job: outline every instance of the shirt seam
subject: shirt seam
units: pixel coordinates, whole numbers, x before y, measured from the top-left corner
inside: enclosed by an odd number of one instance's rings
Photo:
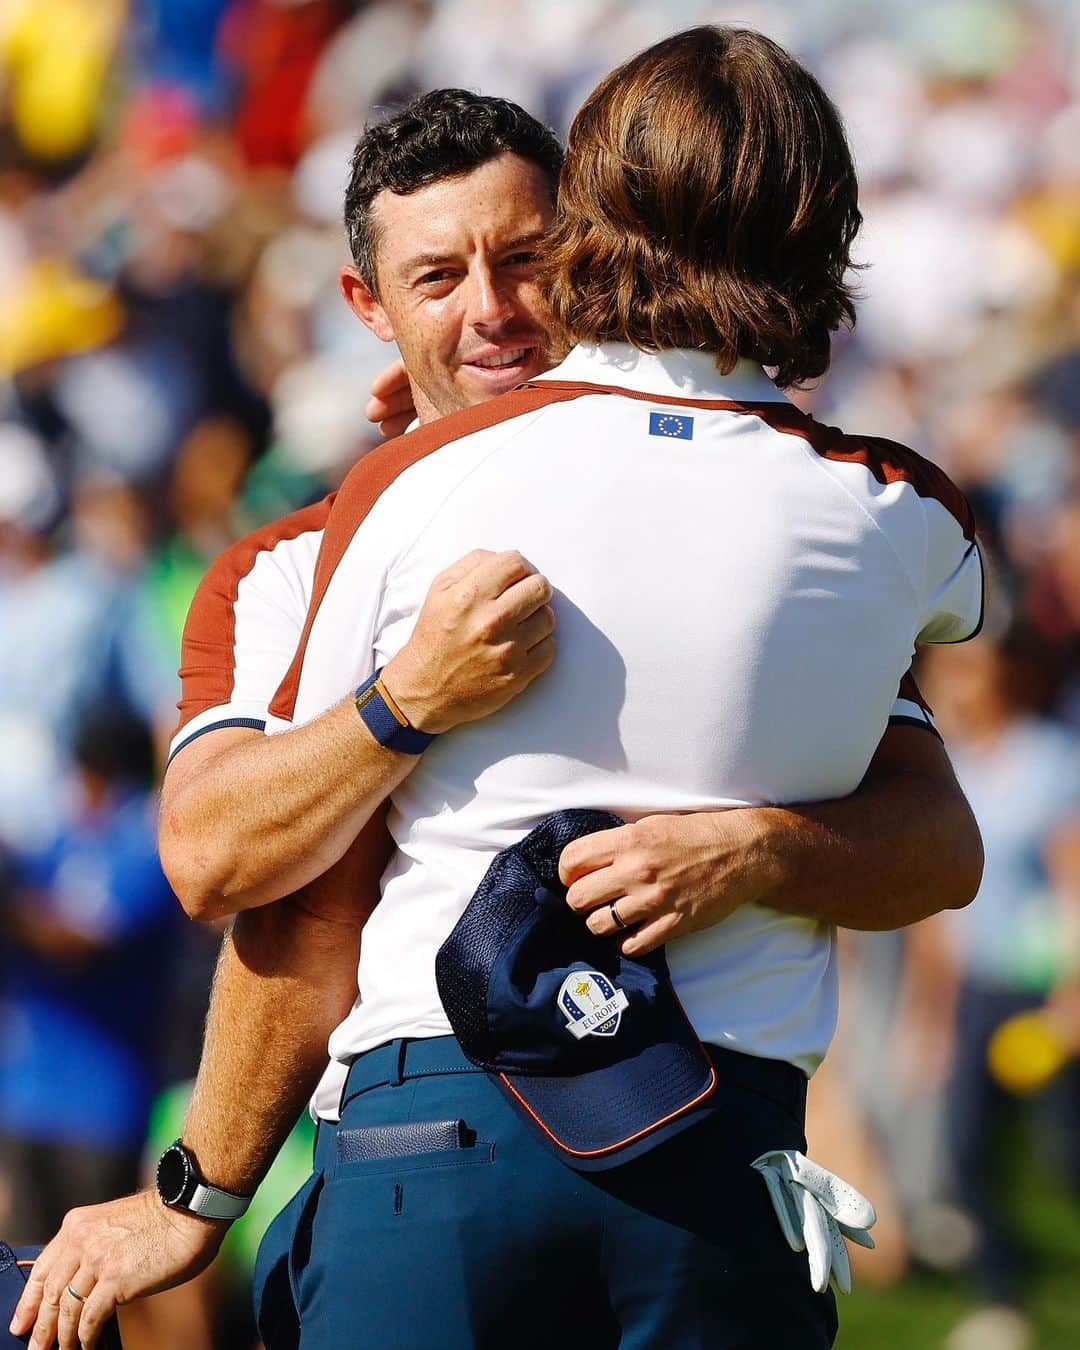
[[[925,604],[925,596],[921,595],[918,587],[896,545],[872,513],[845,484],[842,479],[830,472],[822,462],[822,456],[803,437],[782,428],[769,427],[780,434],[788,436],[798,443],[803,454],[826,479],[831,483],[856,507],[886,544],[897,564],[916,602],[921,605]],[[873,476],[868,466],[858,465],[867,473]],[[763,419],[756,418],[765,426],[771,425]],[[903,485],[915,490],[909,483]]]

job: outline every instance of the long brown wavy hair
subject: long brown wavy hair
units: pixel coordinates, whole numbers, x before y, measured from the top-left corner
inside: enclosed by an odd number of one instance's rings
[[[560,186],[558,214],[542,256],[539,277],[556,321],[576,342],[622,341],[649,352],[679,347],[711,351],[725,374],[742,356],[777,369],[776,384],[788,388],[819,376],[829,367],[831,333],[855,317],[848,272],[851,246],[861,222],[854,167],[838,113],[815,78],[778,45],[755,31],[703,25],[666,39],[629,60],[602,81],[580,110],[571,128]]]

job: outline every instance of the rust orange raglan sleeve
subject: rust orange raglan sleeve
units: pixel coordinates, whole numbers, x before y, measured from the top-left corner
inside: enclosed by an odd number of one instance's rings
[[[220,727],[245,726],[260,730],[265,727],[268,708],[300,640],[311,596],[319,547],[333,500],[332,496],[244,537],[223,553],[207,571],[191,604],[183,635],[180,674],[179,722],[170,744],[170,758],[196,737]]]

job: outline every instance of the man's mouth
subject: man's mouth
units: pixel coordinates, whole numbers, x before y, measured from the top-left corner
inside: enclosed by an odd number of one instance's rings
[[[470,363],[481,368],[497,368],[521,363],[532,349],[528,346],[499,353],[489,357],[480,359]]]

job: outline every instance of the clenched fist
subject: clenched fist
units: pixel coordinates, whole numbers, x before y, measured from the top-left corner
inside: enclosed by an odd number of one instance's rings
[[[549,603],[553,593],[550,583],[517,551],[492,552],[478,548],[461,559],[434,579],[409,642],[384,668],[381,679],[412,725],[423,732],[440,733],[495,712],[513,699],[550,665],[555,656],[554,615]]]

